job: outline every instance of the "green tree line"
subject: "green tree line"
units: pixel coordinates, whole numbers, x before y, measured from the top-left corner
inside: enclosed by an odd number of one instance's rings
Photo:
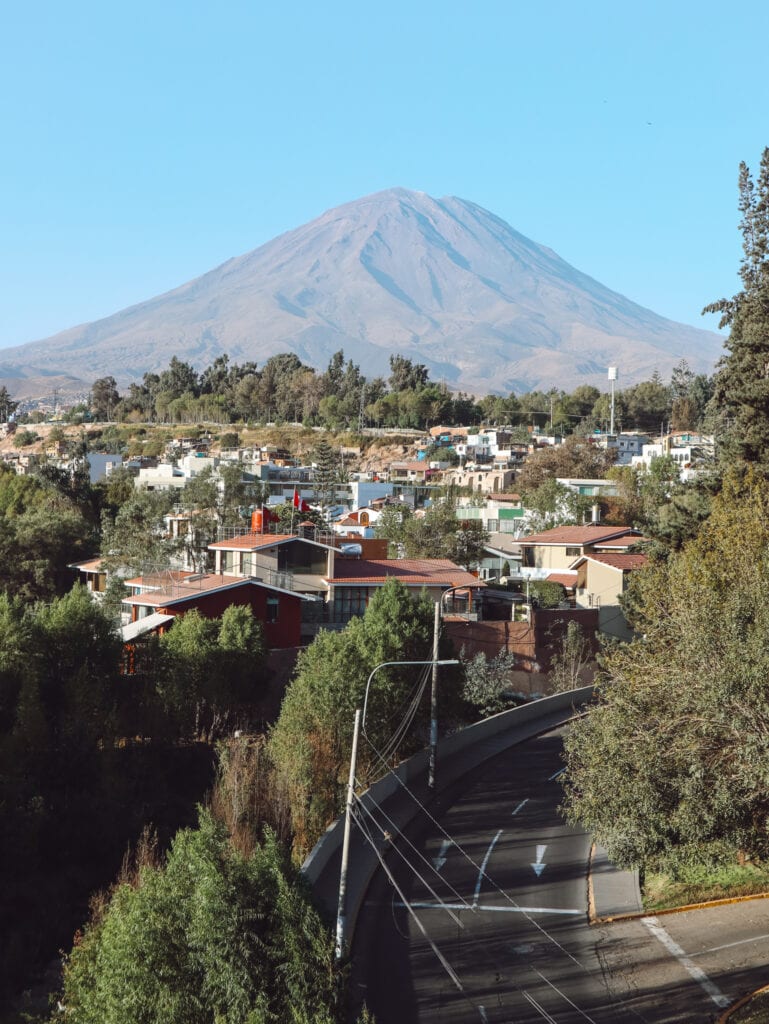
[[[255,363],[231,364],[226,354],[199,373],[188,363],[173,357],[166,371],[145,374],[141,383],[132,383],[122,396],[113,377],[99,378],[92,386],[90,409],[96,419],[191,424],[207,421],[294,422],[335,429],[369,426],[424,429],[436,424],[496,423],[568,434],[578,430],[609,429],[610,397],[591,385],[579,385],[572,393],[556,389],[503,396],[489,395],[476,401],[472,396],[451,392],[445,384],[431,381],[426,367],[396,354],[390,358],[390,376],[367,379],[341,349],[332,357],[325,372],[316,371],[291,354],[272,356],[260,370]],[[696,374],[681,360],[666,384],[657,372],[651,379],[618,391],[615,397],[615,423],[618,428],[658,431],[662,425],[692,430],[708,422],[713,383],[707,376]]]

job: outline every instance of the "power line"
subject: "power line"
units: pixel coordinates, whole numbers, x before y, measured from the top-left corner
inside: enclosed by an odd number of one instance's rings
[[[537,930],[554,945],[569,959],[582,970],[588,972],[587,968],[538,922],[516,901],[506,892],[479,866],[468,852],[448,833],[416,795],[398,775],[393,773],[398,785],[402,788],[445,838],[452,842],[459,852],[502,897],[507,902],[521,912],[523,917]],[[376,756],[381,758],[380,753],[367,735],[366,740]]]

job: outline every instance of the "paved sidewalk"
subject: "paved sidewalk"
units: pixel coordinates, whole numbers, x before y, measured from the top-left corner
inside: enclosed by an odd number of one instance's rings
[[[597,845],[593,850],[590,866],[590,873],[592,897],[590,911],[591,921],[608,921],[614,918],[643,913],[638,871],[623,871],[614,867],[609,861],[606,850]]]

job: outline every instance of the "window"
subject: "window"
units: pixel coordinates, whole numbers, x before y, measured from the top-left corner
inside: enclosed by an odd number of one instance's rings
[[[266,623],[274,623],[278,621],[279,615],[279,598],[273,595],[267,596],[266,609]]]
[[[565,553],[567,557],[576,557],[580,555],[581,551],[580,547],[576,546],[567,546]]]
[[[333,622],[346,622],[354,616],[362,616],[365,612],[368,601],[368,589],[353,587],[335,587],[333,601]]]

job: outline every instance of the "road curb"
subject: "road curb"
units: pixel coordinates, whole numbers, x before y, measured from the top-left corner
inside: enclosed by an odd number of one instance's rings
[[[757,893],[702,902],[682,905],[678,907],[610,915],[599,916],[596,912],[593,876],[593,867],[596,845],[592,844],[588,864],[588,920],[590,925],[607,924],[616,922],[641,919],[653,916],[666,916],[691,911],[718,907],[769,898],[769,892]]]
[[[587,894],[588,916],[588,922],[590,925],[602,923],[602,919],[598,918],[596,914],[592,866],[596,848],[595,843],[591,844],[590,854],[588,859],[587,880]]]
[[[748,994],[737,1001],[722,1014],[718,1019],[716,1024],[724,1024],[729,1021],[733,1014],[751,1001],[755,997],[765,992],[769,991],[769,985],[766,985]]]

